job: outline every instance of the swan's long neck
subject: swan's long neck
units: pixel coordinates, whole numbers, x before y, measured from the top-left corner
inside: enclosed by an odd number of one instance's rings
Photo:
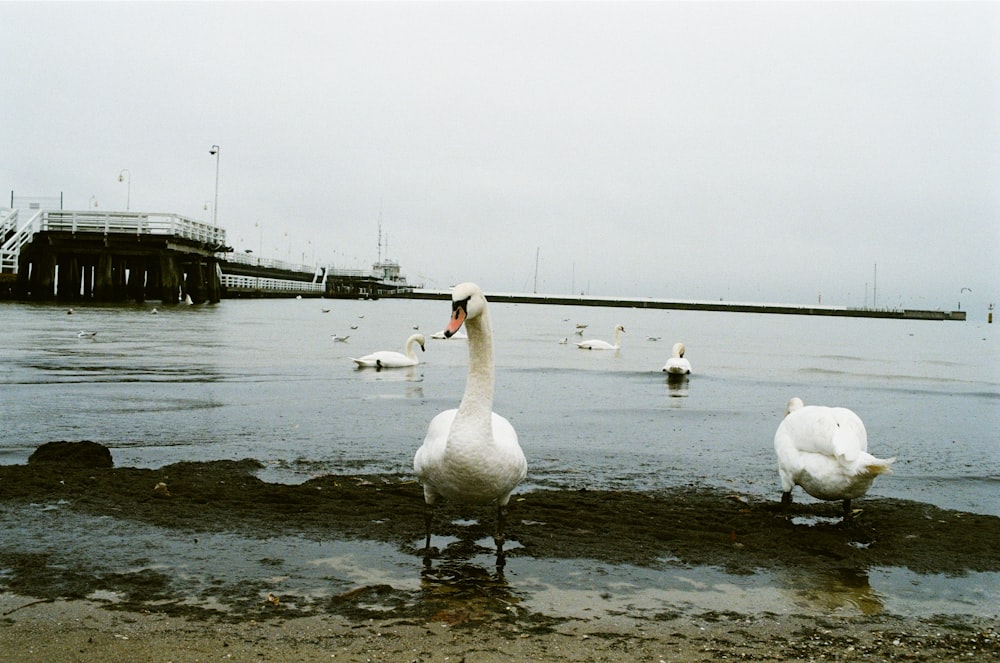
[[[456,417],[481,417],[489,427],[492,410],[495,374],[492,331],[488,308],[478,316],[465,322],[469,352],[469,364],[466,388]]]
[[[405,343],[404,353],[407,357],[411,359],[415,359],[416,357],[414,346],[415,341],[411,336]]]

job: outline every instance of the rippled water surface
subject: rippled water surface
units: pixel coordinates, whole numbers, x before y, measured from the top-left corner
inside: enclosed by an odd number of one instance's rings
[[[894,475],[877,480],[871,494],[930,502],[939,506],[1000,515],[1000,359],[995,327],[978,323],[883,320],[531,305],[492,304],[498,370],[495,409],[513,421],[530,462],[529,483],[548,486],[653,488],[692,482],[729,485],[764,495],[778,491],[772,440],[789,396],[801,396],[807,403],[844,405],[857,411],[868,427],[871,452],[882,457],[897,456]],[[152,306],[79,306],[71,316],[60,306],[2,304],[4,324],[0,380],[5,397],[0,440],[0,463],[22,463],[36,446],[47,441],[90,439],[111,446],[117,464],[150,467],[181,460],[256,458],[269,464],[268,480],[294,481],[325,472],[407,472],[432,415],[457,404],[463,390],[467,358],[464,341],[428,339],[419,367],[381,371],[357,370],[349,358],[382,349],[400,350],[416,326],[429,337],[446,323],[450,305],[443,301],[228,300],[217,306],[169,307],[151,315]],[[685,341],[694,372],[685,384],[669,385],[660,371],[676,340]],[[618,352],[579,351],[573,343],[585,338],[610,338],[617,322],[628,330]],[[351,336],[346,343],[333,341],[334,334]],[[580,336],[576,324],[589,325]]]
[[[772,440],[788,399],[797,395],[808,403],[847,406],[863,417],[874,455],[898,458],[893,475],[879,478],[869,494],[1000,516],[1000,356],[996,326],[977,322],[879,320],[661,310],[492,304],[498,380],[494,408],[514,423],[530,463],[525,487],[654,489],[697,482],[777,499],[779,490]],[[463,392],[467,359],[465,341],[430,339],[446,323],[451,309],[446,301],[227,300],[216,306],[124,306],[77,306],[71,315],[61,306],[2,303],[0,464],[23,463],[38,445],[53,440],[94,440],[109,446],[118,466],[156,467],[178,461],[255,458],[266,463],[263,479],[293,483],[322,473],[407,473],[432,415],[456,405]],[[753,604],[770,600],[817,605],[835,598],[865,613],[868,602],[899,611],[976,603],[975,587],[994,597],[1000,591],[995,573],[966,579],[960,587],[898,569],[878,570],[870,581],[883,592],[873,599],[836,574],[820,585],[783,578],[731,578],[716,570],[672,574],[632,568],[628,590],[572,581],[594,572],[593,564],[524,559],[519,571],[537,605],[586,606],[617,601],[636,609],[690,603]],[[349,358],[378,350],[399,350],[416,326],[429,337],[419,367],[383,371],[357,370]],[[685,342],[694,373],[681,384],[668,384],[660,370],[678,340]],[[573,342],[588,338],[610,339],[618,322],[627,329],[618,352],[582,351]],[[313,559],[306,543],[298,553],[313,566],[354,564],[350,561]],[[390,576],[409,561],[382,564]],[[359,551],[358,556],[393,556],[382,550]],[[351,335],[346,343],[334,342],[333,335]]]

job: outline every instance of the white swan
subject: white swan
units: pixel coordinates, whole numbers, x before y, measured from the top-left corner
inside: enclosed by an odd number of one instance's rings
[[[841,407],[804,406],[802,400],[796,397],[789,401],[784,418],[778,427],[774,440],[782,491],[782,504],[788,506],[792,501],[792,491],[795,485],[801,486],[806,493],[822,500],[843,500],[844,519],[851,519],[851,499],[864,496],[878,474],[892,474],[890,466],[896,458],[884,459],[875,458],[867,452],[867,434],[863,422],[853,411]]]
[[[418,365],[419,360],[415,352],[414,345],[419,345],[421,351],[425,351],[425,337],[421,334],[417,333],[412,335],[406,340],[403,353],[392,351],[378,351],[359,358],[350,358],[359,368],[372,367],[377,369],[406,367]]]
[[[414,457],[414,471],[422,485],[427,506],[425,555],[430,549],[431,506],[440,498],[468,504],[487,504],[495,501],[498,505],[497,530],[495,536],[498,568],[503,566],[504,526],[511,492],[526,476],[527,464],[515,430],[508,420],[492,411],[495,374],[492,331],[487,301],[480,288],[472,283],[464,283],[454,287],[452,298],[452,315],[445,332],[447,336],[454,335],[464,323],[468,333],[469,365],[465,391],[458,408],[439,413],[430,422],[425,439]]]
[[[685,350],[685,346],[682,342],[674,343],[672,350],[672,355],[667,361],[662,370],[669,375],[685,375],[690,374],[691,370],[689,359],[684,358]]]
[[[616,326],[614,333],[614,344],[601,340],[588,340],[577,343],[577,347],[581,349],[596,350],[616,350],[620,349],[620,334],[625,332],[624,327],[620,324]]]

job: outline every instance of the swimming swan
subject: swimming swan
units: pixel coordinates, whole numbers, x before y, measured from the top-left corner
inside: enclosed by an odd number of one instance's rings
[[[417,333],[412,335],[406,340],[403,353],[392,351],[379,351],[357,358],[350,359],[360,368],[373,367],[379,370],[383,368],[394,368],[415,366],[420,362],[415,352],[414,345],[419,345],[421,351],[425,351],[425,337],[421,334]]]
[[[620,324],[616,326],[614,333],[614,344],[601,340],[588,340],[577,343],[577,347],[581,349],[596,350],[616,350],[620,349],[620,334],[625,332],[624,327]]]
[[[672,351],[672,355],[667,361],[662,370],[669,375],[685,375],[690,374],[691,370],[689,359],[684,358],[685,351],[685,347],[682,341],[674,344]]]
[[[822,500],[843,500],[844,520],[851,519],[851,499],[864,496],[878,474],[892,474],[890,466],[896,458],[880,459],[867,453],[867,436],[863,421],[852,411],[841,407],[804,406],[802,400],[796,397],[789,401],[784,418],[777,429],[774,440],[782,491],[782,505],[792,504],[792,491],[795,485],[801,486],[809,495]]]
[[[465,391],[458,408],[439,413],[430,422],[425,439],[414,457],[414,471],[423,487],[427,508],[425,516],[426,533],[425,556],[429,554],[432,513],[431,506],[440,498],[468,504],[487,504],[495,501],[498,506],[497,530],[494,536],[497,547],[497,567],[504,566],[503,545],[507,507],[512,491],[526,476],[527,464],[515,430],[508,420],[492,411],[495,375],[492,332],[487,301],[481,289],[473,283],[464,283],[454,287],[452,298],[452,316],[444,332],[450,337],[464,324],[468,334],[469,366]]]

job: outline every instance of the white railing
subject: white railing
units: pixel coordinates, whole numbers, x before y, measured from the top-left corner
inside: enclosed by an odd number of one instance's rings
[[[238,264],[305,273],[315,273],[316,267],[304,264],[299,264],[289,263],[275,259],[266,258],[246,253],[231,252],[220,256],[220,259],[230,263]]]
[[[0,273],[18,274],[19,253],[22,247],[29,242],[39,226],[43,211],[37,211],[18,227],[18,209],[13,209],[4,215],[0,239],[9,235],[0,246]]]
[[[163,235],[182,238],[217,246],[225,246],[226,234],[225,229],[174,214],[160,213],[100,212],[86,211],[44,211],[38,231],[93,232],[145,235]]]
[[[325,284],[319,283],[237,275],[222,274],[222,284],[225,288],[269,292],[325,293]]]

